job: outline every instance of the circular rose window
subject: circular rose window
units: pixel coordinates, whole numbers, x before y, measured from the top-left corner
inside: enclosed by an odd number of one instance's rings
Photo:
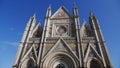
[[[60,28],[59,26],[57,30],[60,35],[66,33],[67,31],[66,27],[62,26],[60,26]]]
[[[64,64],[60,63],[61,64],[59,64],[54,68],[65,68]]]

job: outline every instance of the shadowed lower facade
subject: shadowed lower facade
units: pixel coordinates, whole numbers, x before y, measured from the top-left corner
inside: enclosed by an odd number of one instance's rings
[[[51,14],[51,7],[49,6],[47,10],[44,23],[44,25],[43,29],[40,23],[36,24],[36,16],[34,15],[30,18],[25,29],[22,39],[19,46],[18,50],[13,66],[13,68],[113,68],[109,57],[104,39],[102,35],[98,20],[97,19],[95,15],[91,12],[90,11],[89,20],[89,24],[85,23],[87,22],[85,20],[80,28],[80,23],[79,18],[77,5],[76,7],[74,4],[73,9],[73,14],[70,14],[67,9],[63,6],[59,6],[61,7],[53,14]]]

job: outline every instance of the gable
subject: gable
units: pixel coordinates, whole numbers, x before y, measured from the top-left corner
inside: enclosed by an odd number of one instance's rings
[[[67,10],[62,6],[50,17],[53,18],[70,18],[71,17]]]
[[[97,50],[96,51],[95,47],[90,44],[89,44],[86,49],[86,52],[84,53],[85,57],[84,56],[84,61],[86,61],[91,57],[93,57],[101,60],[101,56]]]
[[[44,58],[53,53],[60,52],[66,52],[71,55],[77,58],[78,58],[71,48],[70,46],[69,48],[69,46],[61,37],[52,48],[48,51],[46,55],[44,55]]]

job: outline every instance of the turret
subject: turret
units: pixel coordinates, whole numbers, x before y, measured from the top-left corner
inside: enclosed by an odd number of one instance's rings
[[[108,54],[106,46],[105,41],[102,34],[99,24],[98,20],[95,15],[91,12],[90,13],[89,19],[90,25],[95,35],[95,37],[97,41],[98,46],[100,50],[100,52],[102,59],[103,64],[105,68],[112,68],[112,66],[110,65],[112,65]]]
[[[26,27],[24,32],[23,35],[22,39],[20,43],[16,57],[15,62],[14,60],[13,68],[18,68],[16,67],[20,65],[18,65],[20,62],[20,60],[24,54],[26,50],[26,47],[28,46],[26,46],[29,39],[31,35],[32,31],[36,24],[36,17],[35,19],[36,15],[34,14],[29,20]]]
[[[51,15],[51,6],[50,6],[47,8],[46,17],[50,17]]]
[[[21,42],[25,43],[23,52],[22,56],[25,54],[27,45],[28,42],[30,37],[32,36],[32,32],[35,27],[36,23],[36,14],[34,14],[30,19],[28,23],[24,32],[23,38],[25,37],[25,40],[23,39],[24,41]]]
[[[41,42],[38,56],[37,65],[39,68],[41,66],[40,61],[41,63],[41,57],[43,56],[41,56],[43,52],[41,51],[44,45],[43,43],[46,41],[47,34],[49,27],[49,21],[51,14],[51,7],[50,5],[47,9],[46,15],[45,19],[44,26],[42,34]]]
[[[80,63],[79,62],[81,68],[82,66],[83,68],[83,50],[81,45],[81,41],[80,30],[80,24],[78,12],[78,9],[76,5],[74,5],[73,10],[73,16],[75,24],[76,33],[77,45],[78,51],[78,55]]]
[[[74,10],[74,16],[78,16],[78,9],[76,5],[75,4],[73,8]]]
[[[48,6],[45,19],[44,30],[43,28],[44,34],[47,38],[48,34],[49,24],[50,20],[49,20],[51,16],[51,6],[49,4],[49,8]]]
[[[30,18],[27,24],[22,38],[21,42],[23,42],[28,41],[28,37],[29,37],[32,31],[36,24],[36,14],[35,14],[31,17]]]

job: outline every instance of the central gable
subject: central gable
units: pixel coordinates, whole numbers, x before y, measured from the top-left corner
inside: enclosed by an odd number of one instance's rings
[[[61,6],[52,16],[51,18],[70,18],[71,16],[65,8],[64,6]]]

